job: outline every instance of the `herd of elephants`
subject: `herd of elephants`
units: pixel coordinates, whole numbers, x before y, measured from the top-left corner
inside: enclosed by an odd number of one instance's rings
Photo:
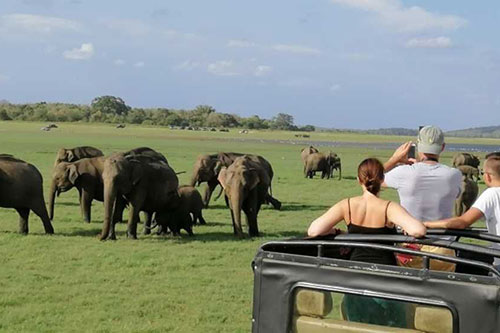
[[[126,236],[137,239],[137,227],[140,211],[145,214],[144,234],[150,234],[152,229],[158,228],[158,234],[170,232],[177,236],[182,229],[192,236],[192,226],[197,223],[205,224],[201,209],[207,208],[213,192],[219,185],[231,214],[234,234],[239,237],[244,237],[241,220],[241,211],[245,213],[250,237],[259,235],[257,216],[262,204],[270,204],[276,209],[281,209],[281,202],[273,197],[271,184],[274,173],[271,165],[263,156],[228,152],[200,155],[195,162],[190,185],[179,186],[177,174],[170,166],[164,155],[148,147],[143,147],[124,152],[116,153],[106,157],[101,150],[87,145],[70,149],[61,148],[57,153],[52,175],[48,213],[45,205],[42,176],[35,166],[7,154],[0,154],[0,207],[15,208],[19,215],[19,233],[28,234],[28,218],[31,210],[41,218],[46,233],[55,233],[52,224],[56,196],[75,187],[78,191],[82,216],[86,222],[90,222],[92,200],[104,202],[104,219],[101,232],[98,237],[102,240],[116,239],[115,224],[121,221],[124,209],[128,206],[129,214]],[[463,190],[455,205],[455,214],[460,215],[472,205],[478,195],[479,159],[472,154],[461,153],[454,156],[453,165],[463,173]],[[323,153],[311,146],[301,150],[305,178],[312,178],[316,172],[321,172],[321,178],[330,178],[336,169],[341,180],[341,158],[333,152]],[[207,182],[207,186],[203,198],[194,186]]]

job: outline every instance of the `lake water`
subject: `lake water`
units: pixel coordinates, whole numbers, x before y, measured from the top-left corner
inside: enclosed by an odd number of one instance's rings
[[[302,146],[307,146],[311,145],[317,147],[343,147],[362,148],[376,150],[394,150],[402,144],[400,143],[394,143],[388,142],[380,143],[376,142],[372,143],[348,142],[338,141],[324,141],[302,140],[298,141],[292,140],[270,140],[260,139],[242,138],[240,139],[230,139],[233,141],[254,142],[261,143],[286,144]],[[450,144],[446,144],[446,151],[458,151],[479,152],[483,152],[487,153],[496,151],[500,151],[500,145],[474,144],[448,143]]]

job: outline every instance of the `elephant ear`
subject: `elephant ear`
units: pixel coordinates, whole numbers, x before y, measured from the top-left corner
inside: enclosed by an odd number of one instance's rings
[[[78,179],[79,175],[77,168],[74,164],[70,165],[69,164],[68,171],[68,177],[69,181],[73,184],[75,184],[76,180]]]
[[[223,164],[220,160],[216,160],[214,164],[213,165],[213,171],[215,175],[218,175],[221,171],[223,168]]]
[[[69,149],[66,153],[66,157],[68,162],[73,162],[75,160],[75,156],[73,152],[70,150]]]
[[[218,173],[218,178],[217,178],[219,182],[224,189],[226,189],[227,183],[227,169],[226,167],[222,167],[220,170],[219,175]]]
[[[248,171],[245,176],[246,180],[246,186],[248,190],[252,190],[254,188],[259,184],[260,180],[260,178],[257,170],[255,169],[249,169],[249,173]]]
[[[136,161],[131,161],[132,165],[131,182],[133,186],[137,185],[141,179],[143,175],[144,171],[142,167],[141,168],[141,163]]]

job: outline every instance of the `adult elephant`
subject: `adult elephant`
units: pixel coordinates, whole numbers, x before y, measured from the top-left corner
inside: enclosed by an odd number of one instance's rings
[[[49,216],[52,221],[54,217],[54,211],[55,197],[61,193],[68,191],[75,186],[80,194],[80,205],[83,218],[85,222],[90,223],[91,219],[91,204],[93,200],[103,201],[103,187],[102,176],[104,165],[105,157],[101,156],[100,157],[86,158],[81,159],[75,162],[61,162],[54,168],[50,190],[49,209]]]
[[[477,168],[479,168],[480,162],[479,158],[476,156],[472,154],[468,153],[459,153],[454,156],[452,161],[453,167],[457,167],[461,165],[468,165]]]
[[[264,157],[257,155],[228,152],[222,152],[215,154],[207,154],[198,156],[193,168],[193,173],[190,184],[192,186],[199,185],[204,182],[207,182],[207,187],[203,197],[205,207],[208,207],[211,196],[216,187],[220,184],[218,178],[220,170],[224,167],[229,167],[237,158],[245,155],[247,158],[261,164],[265,171],[267,172],[271,182],[274,175],[273,169],[271,165]],[[281,202],[272,196],[272,189],[270,184],[269,188],[270,190],[266,197],[266,202],[269,202],[275,209],[279,210],[281,207]]]
[[[245,213],[249,230],[250,237],[259,236],[257,217],[262,204],[266,202],[266,196],[271,183],[268,173],[263,165],[257,161],[247,156],[242,156],[237,158],[229,167],[223,167],[219,174],[218,179],[224,190],[226,202],[230,208],[234,234],[239,237],[243,237],[243,233],[241,221],[241,209]]]
[[[310,147],[304,148],[301,151],[301,159],[304,165],[306,162],[306,160],[309,155],[314,153],[318,153],[320,151],[312,146],[308,146]]]
[[[58,151],[54,165],[55,166],[62,162],[74,162],[80,159],[85,158],[104,156],[103,152],[95,147],[87,146],[78,146],[80,147],[70,148],[71,149],[62,148]]]
[[[331,159],[329,155],[321,153],[312,153],[307,157],[306,162],[304,166],[304,174],[306,178],[313,178],[315,172],[317,171],[322,173],[320,178],[330,178],[330,174],[331,166],[330,159]]]
[[[38,169],[33,165],[9,155],[1,154],[0,157],[0,207],[13,208],[17,211],[20,217],[19,222],[19,232],[23,234],[28,234],[29,230],[28,223],[30,211],[32,211],[39,216],[42,221],[46,234],[53,234],[54,230],[49,218],[45,205],[43,190],[43,179]]]
[[[178,180],[177,176],[170,166],[166,163],[144,155],[127,155],[123,153],[117,153],[107,158],[104,163],[103,177],[104,191],[104,219],[102,231],[100,235],[100,240],[111,239],[116,239],[114,217],[117,199],[123,197],[129,205],[129,216],[127,230],[127,236],[131,238],[137,238],[137,224],[139,220],[139,212],[143,211],[151,215],[161,209],[174,208],[178,203]]]

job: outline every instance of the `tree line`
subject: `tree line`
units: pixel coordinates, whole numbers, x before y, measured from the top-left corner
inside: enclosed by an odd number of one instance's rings
[[[84,122],[121,123],[166,126],[181,126],[226,128],[239,127],[253,129],[268,129],[302,131],[314,131],[315,127],[311,125],[301,126],[296,126],[292,115],[281,113],[270,119],[263,119],[256,115],[248,117],[242,117],[234,114],[217,112],[213,107],[206,105],[200,105],[191,110],[162,108],[133,108],[127,105],[120,97],[110,96],[100,96],[93,99],[90,105],[84,105],[61,103],[48,103],[44,102],[25,104],[14,104],[3,101],[0,105],[0,120],[6,121],[10,120],[31,121],[66,122]]]

